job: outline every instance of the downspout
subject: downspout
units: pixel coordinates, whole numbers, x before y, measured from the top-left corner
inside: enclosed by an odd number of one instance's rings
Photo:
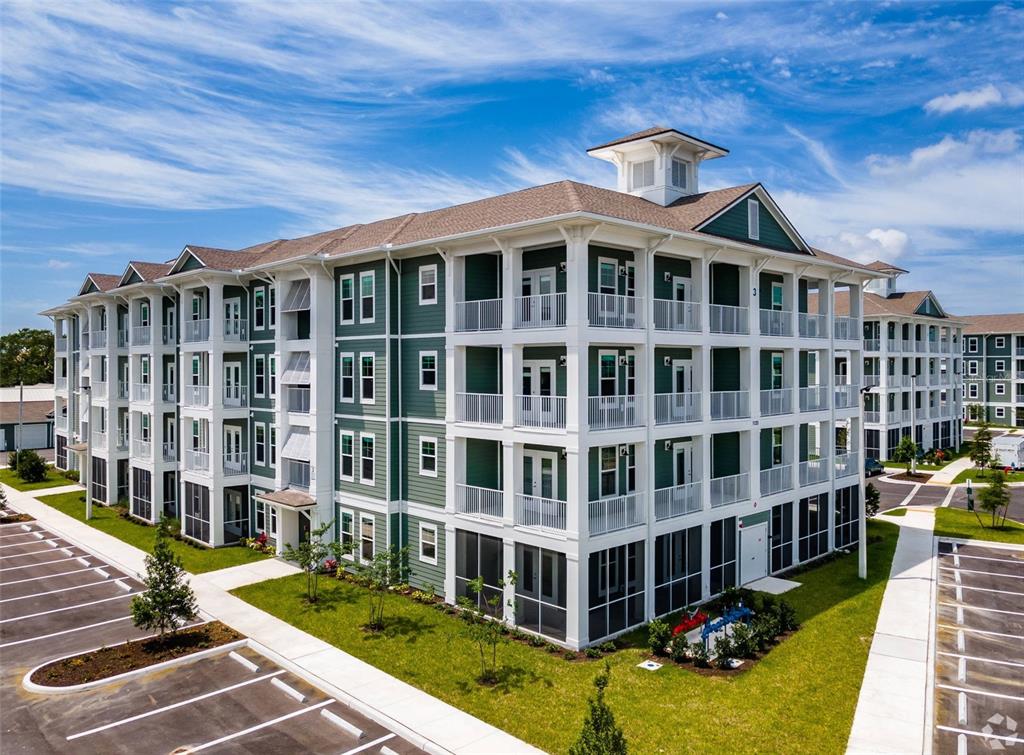
[[[402,431],[405,427],[401,417],[402,405],[402,392],[401,327],[401,271],[391,255],[391,249],[386,249],[386,259],[395,272],[398,283],[397,288],[397,324],[399,343],[397,358],[398,390],[398,415],[399,442],[397,483],[400,497],[401,496],[403,475]],[[405,508],[404,502],[399,502],[398,519],[399,542],[402,543],[405,521],[404,522]],[[387,427],[390,433],[391,419],[389,410]],[[390,346],[391,339],[389,326],[387,342]],[[388,389],[388,397],[390,401],[390,383]],[[390,373],[390,360],[387,366]],[[389,484],[390,486],[390,475],[388,475]],[[388,314],[390,317],[390,306]]]

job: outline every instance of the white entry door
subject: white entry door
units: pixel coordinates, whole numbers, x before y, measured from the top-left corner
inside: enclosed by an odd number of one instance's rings
[[[224,425],[224,469],[225,473],[229,473],[239,474],[243,472],[242,465],[242,445],[241,428],[236,426],[232,426]]]
[[[673,276],[672,282],[673,288],[673,300],[679,302],[692,300],[691,293],[691,279],[686,277],[678,276]]]
[[[556,418],[555,381],[555,362],[551,360],[524,360],[522,370],[523,415],[530,426],[550,427]]]
[[[522,325],[533,327],[549,327],[557,325],[557,309],[554,294],[556,290],[555,285],[555,274],[554,267],[534,270],[524,270],[522,274],[521,295],[518,316]]]
[[[223,366],[224,382],[224,403],[228,406],[242,406],[241,365],[239,362],[225,362]]]
[[[240,299],[236,298],[224,300],[225,312],[225,335],[237,337],[241,335],[241,306]]]
[[[692,442],[674,443],[673,450],[674,482],[676,486],[686,485],[693,482],[693,446]]]
[[[768,554],[768,522],[742,528],[740,542],[741,569],[740,570],[741,584],[746,584],[767,576]]]
[[[558,495],[557,458],[555,452],[534,451],[524,451],[523,460],[523,494],[536,497],[550,499],[557,499]]]

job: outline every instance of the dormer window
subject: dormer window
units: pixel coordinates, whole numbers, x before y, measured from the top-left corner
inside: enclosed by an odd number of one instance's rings
[[[688,187],[688,175],[689,163],[682,160],[672,159],[672,185],[678,188],[685,189]]]
[[[631,179],[632,183],[631,190],[654,186],[654,159],[632,163]]]
[[[748,237],[752,240],[759,240],[759,202],[754,199],[749,199],[747,203],[748,213]]]

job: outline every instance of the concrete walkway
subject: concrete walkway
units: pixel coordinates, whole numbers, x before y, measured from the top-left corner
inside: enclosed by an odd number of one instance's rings
[[[276,561],[271,559],[251,564],[192,576],[191,583],[203,612],[225,623],[264,646],[273,660],[296,670],[325,691],[386,726],[402,730],[408,738],[432,752],[469,753],[537,753],[541,751],[494,727],[258,609],[228,593],[223,585],[236,586],[282,575]],[[141,575],[144,570],[144,552],[45,505],[29,494],[5,487],[11,507],[34,517],[45,527],[131,573]]]
[[[956,476],[962,472],[968,470],[974,466],[973,462],[967,457],[961,457],[948,464],[944,468],[933,474],[929,482],[932,484],[952,484]]]
[[[846,753],[878,755],[884,753],[907,755],[925,751],[925,738],[932,735],[928,719],[929,653],[933,583],[933,545],[934,509],[909,508],[905,517],[891,520],[900,525],[901,529],[871,646]]]

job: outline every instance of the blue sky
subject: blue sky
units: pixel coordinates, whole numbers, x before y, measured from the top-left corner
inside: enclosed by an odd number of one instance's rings
[[[75,293],[87,271],[120,273],[130,259],[166,260],[188,243],[232,248],[445,205],[568,177],[610,187],[614,168],[584,155],[587,146],[660,122],[730,148],[732,152],[702,169],[703,189],[761,180],[811,243],[860,260],[885,259],[913,270],[905,286],[932,289],[950,312],[965,313],[1024,311],[1024,4],[883,3],[606,3],[249,3],[128,4],[91,0],[87,3],[5,2],[2,29],[2,238],[0,331],[48,322],[34,313]]]

